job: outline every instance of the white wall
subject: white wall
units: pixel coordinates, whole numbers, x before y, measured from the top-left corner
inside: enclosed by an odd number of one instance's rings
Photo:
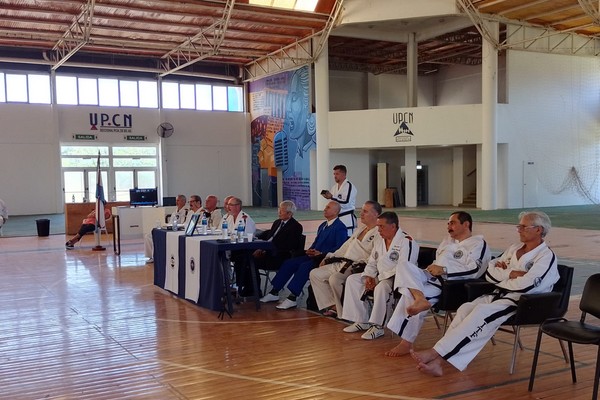
[[[393,74],[386,74],[376,75],[359,72],[336,71],[332,70],[330,74],[329,86],[330,90],[330,111],[342,111],[407,107],[407,75]],[[418,76],[418,106],[425,106],[434,105],[434,77]]]
[[[52,213],[63,211],[60,194],[61,185],[58,140],[54,129],[53,114],[50,106],[38,105],[0,104],[0,119],[2,123],[0,129],[0,196],[7,205],[9,213],[14,215]]]
[[[157,143],[156,129],[159,122],[170,121],[176,130],[173,136],[164,140],[164,161],[166,176],[162,194],[172,196],[178,193],[207,195],[216,194],[220,199],[229,194],[237,195],[248,205],[250,201],[250,171],[249,122],[245,113],[164,110],[161,116],[158,110],[147,110],[132,108],[116,108],[69,106],[57,106],[55,113],[49,105],[6,104],[2,102],[0,109],[0,194],[12,215],[27,215],[64,212],[60,156],[60,143],[85,144],[72,139],[73,134],[95,132],[99,138],[94,144],[123,143],[123,133],[90,131],[90,112],[111,114],[120,113],[132,114],[133,126],[130,133],[147,135],[149,143]]]
[[[245,204],[251,204],[250,148],[249,131],[249,121],[245,113],[187,111],[177,110],[165,110],[162,115],[166,121],[172,121],[176,131],[173,136],[165,140],[165,161],[167,173],[167,188],[169,193],[200,194],[203,199],[209,194],[215,194],[220,200],[230,194],[240,197]]]
[[[439,73],[434,75],[434,96],[433,105],[442,106],[447,105],[470,104],[480,104],[482,100],[482,87],[481,66],[456,66],[444,67],[440,68]],[[506,103],[507,99],[506,78],[506,58],[502,53],[498,59],[498,103]]]
[[[329,144],[331,149],[361,148],[365,149],[388,148],[399,148],[409,146],[444,145],[460,145],[481,143],[481,105],[460,105],[462,106],[429,107],[329,112]],[[400,141],[395,134],[400,125],[396,121],[399,114],[408,119],[407,124],[413,135],[403,134],[399,136],[406,140]]]
[[[362,110],[368,108],[368,79],[367,74],[363,73],[331,70],[329,74],[330,105],[329,106],[330,111],[351,110]]]
[[[508,168],[509,208],[521,207],[523,202],[523,162],[531,161],[538,189],[536,203],[538,207],[549,206],[589,204],[589,200],[578,193],[576,178],[571,172],[574,167],[581,179],[582,190],[591,194],[596,202],[600,201],[600,117],[600,59],[511,51],[507,59],[509,104],[499,108],[498,126],[499,140],[509,142]]]

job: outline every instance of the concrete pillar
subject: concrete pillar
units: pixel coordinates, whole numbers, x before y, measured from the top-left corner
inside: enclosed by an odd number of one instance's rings
[[[407,107],[416,107],[418,103],[418,55],[417,51],[418,47],[415,33],[408,33],[407,52]]]
[[[330,163],[329,138],[329,77],[328,54],[328,46],[326,43],[323,50],[315,63],[315,98],[316,120],[316,181],[311,180],[311,199],[315,198],[312,194],[316,194],[316,204],[311,203],[311,209],[315,210],[324,208],[326,203],[326,199],[319,195],[321,190],[330,188],[332,184],[332,167]]]
[[[417,207],[417,195],[416,191],[417,183],[417,172],[416,168],[417,162],[417,150],[415,146],[405,147],[405,203],[406,207]]]
[[[453,163],[452,178],[453,176],[452,185],[452,202],[453,206],[457,206],[463,201],[464,189],[464,162],[463,147],[453,147]]]
[[[498,63],[498,53],[494,44],[484,38],[482,49],[482,179],[481,192],[481,203],[477,206],[484,210],[493,210],[497,208],[497,128],[496,124],[497,114],[497,100],[498,92],[497,85]],[[499,26],[498,22],[485,21],[484,26],[492,35],[497,43],[499,35]]]

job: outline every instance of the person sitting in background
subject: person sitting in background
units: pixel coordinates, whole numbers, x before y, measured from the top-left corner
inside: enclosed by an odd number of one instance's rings
[[[225,218],[226,218],[228,224],[228,228],[230,232],[236,231],[241,222],[245,233],[250,233],[254,234],[256,230],[256,226],[254,221],[249,214],[245,213],[242,209],[243,205],[241,199],[231,196],[227,203],[227,209],[228,213]]]
[[[506,320],[516,313],[518,301],[522,294],[549,293],[559,278],[556,256],[543,240],[551,228],[550,218],[544,213],[539,211],[520,212],[519,223],[516,227],[520,238],[520,243],[511,245],[502,255],[490,262],[484,276],[487,281],[497,286],[493,293],[483,295],[460,306],[446,333],[431,349],[415,352],[411,350],[411,355],[417,363],[417,369],[424,373],[434,376],[443,376],[443,362],[446,361],[460,371],[464,370]]]
[[[285,200],[280,203],[278,210],[278,219],[274,221],[270,229],[260,233],[256,236],[259,239],[272,242],[274,246],[274,250],[267,251],[258,249],[253,254],[255,261],[256,268],[260,269],[277,270],[283,262],[292,256],[294,251],[298,250],[302,239],[303,227],[293,216],[296,209],[295,203],[289,200]]]
[[[260,302],[271,302],[279,300],[279,292],[289,280],[288,288],[291,292],[287,299],[275,307],[281,309],[295,308],[297,304],[296,299],[302,291],[304,286],[308,280],[310,271],[319,264],[325,255],[338,249],[347,239],[347,228],[338,218],[341,207],[336,201],[329,201],[324,210],[324,216],[327,220],[319,226],[315,240],[309,249],[305,251],[304,255],[286,260],[282,265],[272,281],[273,287],[270,293],[261,298]]]
[[[0,201],[0,229],[8,219],[8,213],[7,208],[5,203],[1,198]]]
[[[171,226],[174,218],[176,217],[178,222],[182,223],[186,220],[189,209],[185,207],[187,200],[186,196],[182,194],[178,194],[176,198],[176,211],[172,213],[169,217],[167,224],[169,226]],[[145,256],[149,259],[147,259],[146,263],[153,263],[153,246],[152,233],[148,232],[144,237],[145,247]]]
[[[217,208],[218,198],[214,195],[208,195],[205,200],[205,205],[203,209],[204,214],[208,220],[208,228],[214,231],[221,228],[221,223],[222,217],[221,210]]]
[[[378,230],[382,240],[376,242],[371,253],[363,273],[351,275],[347,278],[343,308],[342,319],[355,322],[342,330],[347,333],[366,331],[362,334],[361,338],[367,340],[376,339],[383,336],[385,332],[383,326],[386,315],[388,303],[392,295],[397,265],[407,261],[416,265],[419,252],[419,245],[407,234],[400,228],[398,217],[394,212],[384,212],[377,219]],[[373,303],[370,315],[367,297],[371,292],[373,296]]]
[[[84,219],[77,234],[65,243],[67,249],[73,249],[75,244],[86,234],[95,231],[96,227],[96,210],[92,210]],[[105,220],[108,220],[112,215],[109,208],[104,208],[104,214]]]
[[[393,357],[408,355],[428,313],[429,309],[436,303],[441,292],[441,279],[455,280],[460,279],[478,278],[482,276],[491,258],[490,251],[482,235],[472,235],[472,216],[463,210],[452,213],[447,223],[448,236],[438,246],[434,262],[425,269],[421,269],[416,265],[408,263],[399,264],[396,272],[395,287],[401,295],[387,327],[394,332],[403,340],[391,350],[384,354]]]
[[[246,255],[244,251],[232,251],[230,255],[230,260],[234,265],[236,284],[238,288],[238,293],[243,297],[255,295],[249,265],[246,264]],[[254,234],[256,230],[255,222],[249,215],[242,210],[242,203],[241,199],[231,196],[227,203],[228,214],[224,217],[227,222],[229,232],[235,232],[240,224],[243,228],[244,233],[250,233]],[[257,296],[261,296],[258,292]]]
[[[342,314],[342,306],[341,299],[346,279],[352,272],[351,264],[366,262],[371,252],[374,242],[381,239],[378,233],[377,220],[382,211],[381,204],[370,200],[364,203],[360,213],[360,224],[350,238],[336,251],[328,254],[321,262],[318,268],[313,269],[310,273],[310,281],[318,308],[324,311],[324,315],[335,317]]]
[[[179,224],[180,223],[184,224],[187,227],[191,220],[192,215],[196,214],[201,215],[203,211],[201,197],[198,195],[191,195],[190,198],[189,202],[190,206],[190,212],[188,212],[186,217],[184,221],[179,220]]]

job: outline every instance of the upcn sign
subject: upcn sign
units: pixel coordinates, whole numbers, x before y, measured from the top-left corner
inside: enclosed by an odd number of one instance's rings
[[[132,133],[132,114],[122,114],[118,113],[114,114],[100,113],[89,113],[90,130],[93,131],[122,133]]]
[[[393,125],[398,126],[394,135],[396,142],[410,142],[414,135],[409,126],[409,124],[413,123],[413,112],[397,112],[392,115]]]

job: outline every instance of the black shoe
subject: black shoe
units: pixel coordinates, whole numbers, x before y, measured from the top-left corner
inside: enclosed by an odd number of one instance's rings
[[[74,248],[74,244],[69,241],[68,242],[67,241],[65,245],[67,250],[68,248],[69,250]]]

